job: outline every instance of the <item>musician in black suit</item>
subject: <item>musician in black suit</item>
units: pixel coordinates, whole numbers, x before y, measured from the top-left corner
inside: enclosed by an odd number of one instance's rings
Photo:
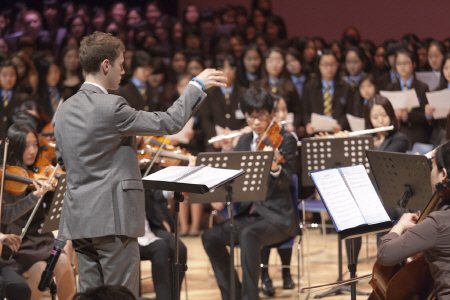
[[[294,236],[300,231],[295,219],[295,214],[289,189],[291,178],[291,168],[295,158],[296,140],[289,132],[282,130],[283,141],[278,149],[285,159],[285,163],[278,163],[277,158],[273,161],[269,178],[266,200],[258,202],[243,202],[234,220],[239,229],[236,235],[236,241],[241,249],[242,283],[241,285],[236,274],[236,299],[254,300],[259,299],[258,286],[261,259],[260,250],[262,246],[278,243]],[[240,104],[248,124],[254,131],[240,137],[235,151],[249,151],[255,149],[259,136],[266,130],[273,116],[273,99],[269,93],[262,88],[251,88],[243,94]],[[230,269],[229,260],[230,256],[226,247],[229,243],[229,236],[230,232],[229,221],[226,221],[206,230],[202,236],[204,248],[210,259],[223,299],[230,299],[230,271],[236,271]],[[224,151],[231,151],[230,140],[224,143]],[[219,208],[224,205],[215,204],[214,208]],[[245,199],[236,199],[236,201],[245,201]]]
[[[401,126],[400,131],[406,134],[410,141],[410,149],[416,142],[428,144],[430,140],[432,129],[431,125],[432,117],[429,121],[425,114],[425,107],[428,102],[425,93],[429,91],[428,85],[416,79],[413,72],[415,65],[415,58],[414,53],[406,49],[400,49],[396,51],[395,60],[395,65],[397,72],[399,75],[399,80],[388,86],[387,90],[394,91],[404,91],[410,89],[415,89],[418,98],[420,103],[420,107],[405,109],[398,109],[395,111],[397,118],[400,122]]]
[[[208,144],[207,141],[212,137],[217,135],[215,128],[216,125],[233,130],[238,130],[246,126],[245,117],[240,109],[239,102],[246,88],[235,84],[236,70],[236,65],[234,57],[226,53],[226,55],[218,55],[216,58],[216,68],[223,70],[227,79],[227,87],[215,87],[210,89],[206,92],[207,96],[204,103],[200,109],[201,124],[206,132],[206,152],[217,151],[221,148],[220,142],[216,144],[216,148],[213,144]]]
[[[303,109],[303,116],[302,120],[306,126],[306,130],[307,134],[311,135],[315,132],[310,122],[312,113],[316,113],[322,115],[327,115],[338,121],[338,125],[333,130],[335,133],[341,130],[346,130],[350,128],[345,114],[351,111],[351,104],[349,101],[350,88],[349,84],[342,80],[339,75],[339,64],[336,55],[330,49],[325,49],[320,57],[316,59],[317,71],[317,77],[306,84],[302,101]],[[327,100],[331,96],[331,105],[329,108]]]
[[[152,111],[157,111],[157,104],[152,101],[150,93],[150,89],[148,84],[148,80],[152,72],[151,62],[151,58],[149,54],[142,50],[138,50],[133,54],[131,68],[132,77],[129,82],[119,89],[119,95],[125,98],[131,107],[137,110]]]

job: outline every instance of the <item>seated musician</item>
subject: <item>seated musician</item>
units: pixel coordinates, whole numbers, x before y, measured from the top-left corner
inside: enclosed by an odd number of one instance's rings
[[[434,211],[429,214],[423,221],[416,225],[417,215],[410,213],[404,214],[397,224],[392,228],[390,232],[382,237],[379,244],[377,259],[380,264],[390,266],[396,264],[417,253],[423,252],[434,280],[434,291],[437,299],[441,300],[450,299],[450,243],[449,239],[450,231],[450,198],[447,189],[442,192],[442,198]],[[450,143],[449,141],[436,149],[432,157],[431,184],[432,190],[434,193],[437,184],[447,184],[449,179],[450,153]]]
[[[44,202],[42,202],[30,224],[28,229],[18,250],[13,247],[4,247],[1,256],[2,260],[6,265],[10,266],[18,273],[24,276],[32,291],[32,295],[31,299],[40,299],[43,293],[37,289],[42,273],[46,266],[46,261],[49,257],[53,248],[55,239],[52,233],[41,233],[42,225],[45,218]],[[30,217],[31,211],[36,204],[39,198],[53,188],[45,182],[40,182],[41,186],[35,182],[36,191],[26,191],[18,196],[14,196],[7,193],[4,194],[4,208],[14,207],[10,209],[4,209],[2,213],[2,232],[8,234],[14,234],[19,235]],[[7,135],[10,141],[7,162],[9,166],[19,166],[27,170],[35,164],[39,155],[39,147],[37,135],[32,128],[25,124],[13,124],[8,130]],[[58,299],[71,299],[74,293],[74,281],[72,269],[69,261],[65,253],[62,253],[54,271],[58,288]],[[23,274],[27,271],[26,275]]]
[[[234,220],[239,229],[236,235],[236,242],[240,245],[241,251],[242,285],[236,275],[236,299],[254,300],[259,299],[258,284],[260,273],[261,255],[260,251],[261,247],[283,241],[296,235],[299,229],[297,225],[289,187],[291,179],[291,167],[295,158],[296,140],[289,132],[282,130],[283,141],[278,149],[285,159],[285,163],[279,163],[276,158],[271,165],[271,169],[267,193],[265,201],[255,202],[242,202]],[[246,151],[255,150],[260,135],[264,133],[273,117],[273,99],[269,92],[261,88],[251,88],[243,94],[240,106],[246,118],[247,123],[253,131],[240,137],[236,147],[234,151]],[[230,270],[229,260],[230,256],[226,246],[230,243],[229,236],[230,232],[229,221],[225,221],[206,230],[202,235],[202,239],[205,250],[210,259],[223,299],[230,299],[230,274],[236,270]],[[231,151],[231,141],[227,141],[223,146],[224,151]],[[214,206],[215,210],[223,208],[223,204]],[[235,199],[237,203],[246,199]]]

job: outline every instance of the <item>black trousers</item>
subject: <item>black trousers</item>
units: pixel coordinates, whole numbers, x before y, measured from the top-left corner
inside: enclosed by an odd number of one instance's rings
[[[146,246],[139,246],[141,260],[150,260],[152,263],[152,276],[157,300],[172,300],[172,288],[173,284],[172,263],[174,262],[175,248],[175,239],[174,235],[162,229],[152,230],[152,232],[161,239],[153,242]],[[187,258],[187,248],[179,239],[179,264],[186,264]],[[184,277],[184,273],[181,273],[179,278],[180,288]]]
[[[0,262],[0,299],[5,299],[6,298],[12,300],[29,300],[31,297],[31,290],[29,286],[25,280],[17,273],[10,267],[6,266],[3,262]]]
[[[260,216],[255,216],[243,215],[235,218],[233,223],[239,227],[239,229],[236,235],[236,243],[238,243],[241,249],[242,283],[240,283],[235,270],[236,286],[236,299],[251,300],[255,300],[259,299],[259,294],[258,283],[260,274],[261,254],[261,247],[283,241],[290,237],[289,235]],[[221,291],[222,299],[227,300],[231,298],[230,291],[230,255],[226,247],[230,242],[230,234],[229,221],[226,221],[206,230],[203,234],[202,239],[205,250],[210,259],[212,266],[214,270],[217,282]]]
[[[277,250],[281,260],[282,265],[290,265],[292,253],[292,248],[282,249],[278,248]],[[261,264],[266,265],[268,265],[271,248],[263,248],[265,249],[261,249]],[[263,281],[266,279],[270,279],[270,278],[267,267],[262,267],[261,270],[261,280]],[[290,269],[289,267],[284,267],[283,266],[282,271],[283,278],[285,277],[289,277],[291,276]]]

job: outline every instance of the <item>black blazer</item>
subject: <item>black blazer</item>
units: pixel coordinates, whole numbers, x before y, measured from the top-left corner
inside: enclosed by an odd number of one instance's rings
[[[302,103],[303,107],[303,123],[306,127],[306,124],[310,123],[312,113],[315,113],[323,115],[324,111],[324,104],[322,89],[322,84],[320,79],[314,79],[307,83],[305,87]],[[341,124],[342,130],[350,130],[349,125],[345,114],[351,112],[351,104],[349,99],[350,95],[350,85],[344,81],[340,80],[340,81],[334,80],[334,91],[332,101],[333,112],[332,117],[337,120],[340,126]]]
[[[418,80],[414,79],[411,85],[411,88],[414,88],[416,92],[420,102],[420,107],[415,108],[408,114],[408,118],[407,122],[400,121],[401,126],[400,131],[407,135],[411,143],[410,148],[417,142],[424,143],[429,143],[432,129],[431,124],[426,118],[424,109],[426,104],[428,103],[425,93],[429,91],[428,85]],[[401,91],[400,81],[396,81],[396,82],[388,86],[387,90],[392,91]]]
[[[409,148],[409,142],[408,137],[404,134],[400,132],[396,132],[396,133],[388,135],[380,146],[381,147],[374,147],[374,150],[381,151],[394,152],[405,153]]]
[[[18,90],[13,90],[12,96],[7,107],[3,107],[3,103],[0,99],[0,139],[1,140],[3,141],[6,137],[7,130],[9,126],[12,117],[18,110],[22,103],[28,100],[28,96],[25,94],[21,94],[16,91]],[[2,90],[0,88],[0,94]]]
[[[434,120],[436,119],[432,119],[431,121],[432,131],[430,142],[433,145],[437,143],[439,144],[441,139],[439,139],[439,136],[443,130],[445,134],[447,125],[447,121],[448,117],[446,118]],[[445,88],[437,88],[437,90],[442,90]]]
[[[136,86],[131,82],[129,82],[119,89],[119,95],[126,99],[130,106],[138,110],[143,110],[152,112],[158,110],[157,104],[152,101],[149,88],[147,88],[147,98],[145,102]]]
[[[292,170],[292,166],[294,162],[297,145],[297,141],[292,134],[282,129],[283,141],[279,149],[285,160],[281,165],[281,172],[277,179],[269,175],[268,189],[266,199],[262,201],[253,202],[256,212],[263,217],[269,222],[281,230],[293,236],[301,232],[296,221],[295,212],[292,203],[292,199],[289,188],[291,180]],[[237,145],[234,151],[250,151],[251,144],[253,139],[253,133],[251,132],[240,137]],[[242,202],[242,203],[237,215],[248,214],[252,202]]]
[[[236,110],[240,111],[239,104],[242,95],[246,90],[246,88],[236,85],[235,85],[229,99],[230,103],[231,104],[227,105],[224,95],[219,87],[212,87],[206,91],[207,97],[202,105],[199,109],[199,116],[201,119],[201,123],[205,133],[205,146],[208,151],[216,151],[207,141],[214,136],[216,136],[215,125],[218,125],[224,128],[228,127],[232,130],[237,130],[246,126],[246,122],[245,118],[239,119],[236,118]]]

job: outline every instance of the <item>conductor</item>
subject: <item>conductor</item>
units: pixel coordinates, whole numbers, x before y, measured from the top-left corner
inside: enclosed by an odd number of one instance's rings
[[[117,89],[124,71],[123,67],[125,47],[121,41],[110,34],[96,32],[83,39],[79,50],[80,62],[86,76],[85,81],[78,92],[62,104],[56,117],[55,131],[57,160],[67,172],[67,190],[65,196],[60,224],[60,233],[71,239],[78,258],[79,278],[79,288],[81,292],[89,288],[104,284],[125,286],[138,296],[138,282],[139,246],[136,238],[144,235],[144,224],[145,214],[143,185],[137,158],[136,135],[154,135],[159,136],[179,132],[196,110],[206,96],[203,90],[213,86],[225,86],[226,79],[222,72],[211,69],[206,69],[189,83],[180,97],[166,112],[153,112],[137,111],[129,106],[125,99],[116,95],[108,94],[107,89]]]

